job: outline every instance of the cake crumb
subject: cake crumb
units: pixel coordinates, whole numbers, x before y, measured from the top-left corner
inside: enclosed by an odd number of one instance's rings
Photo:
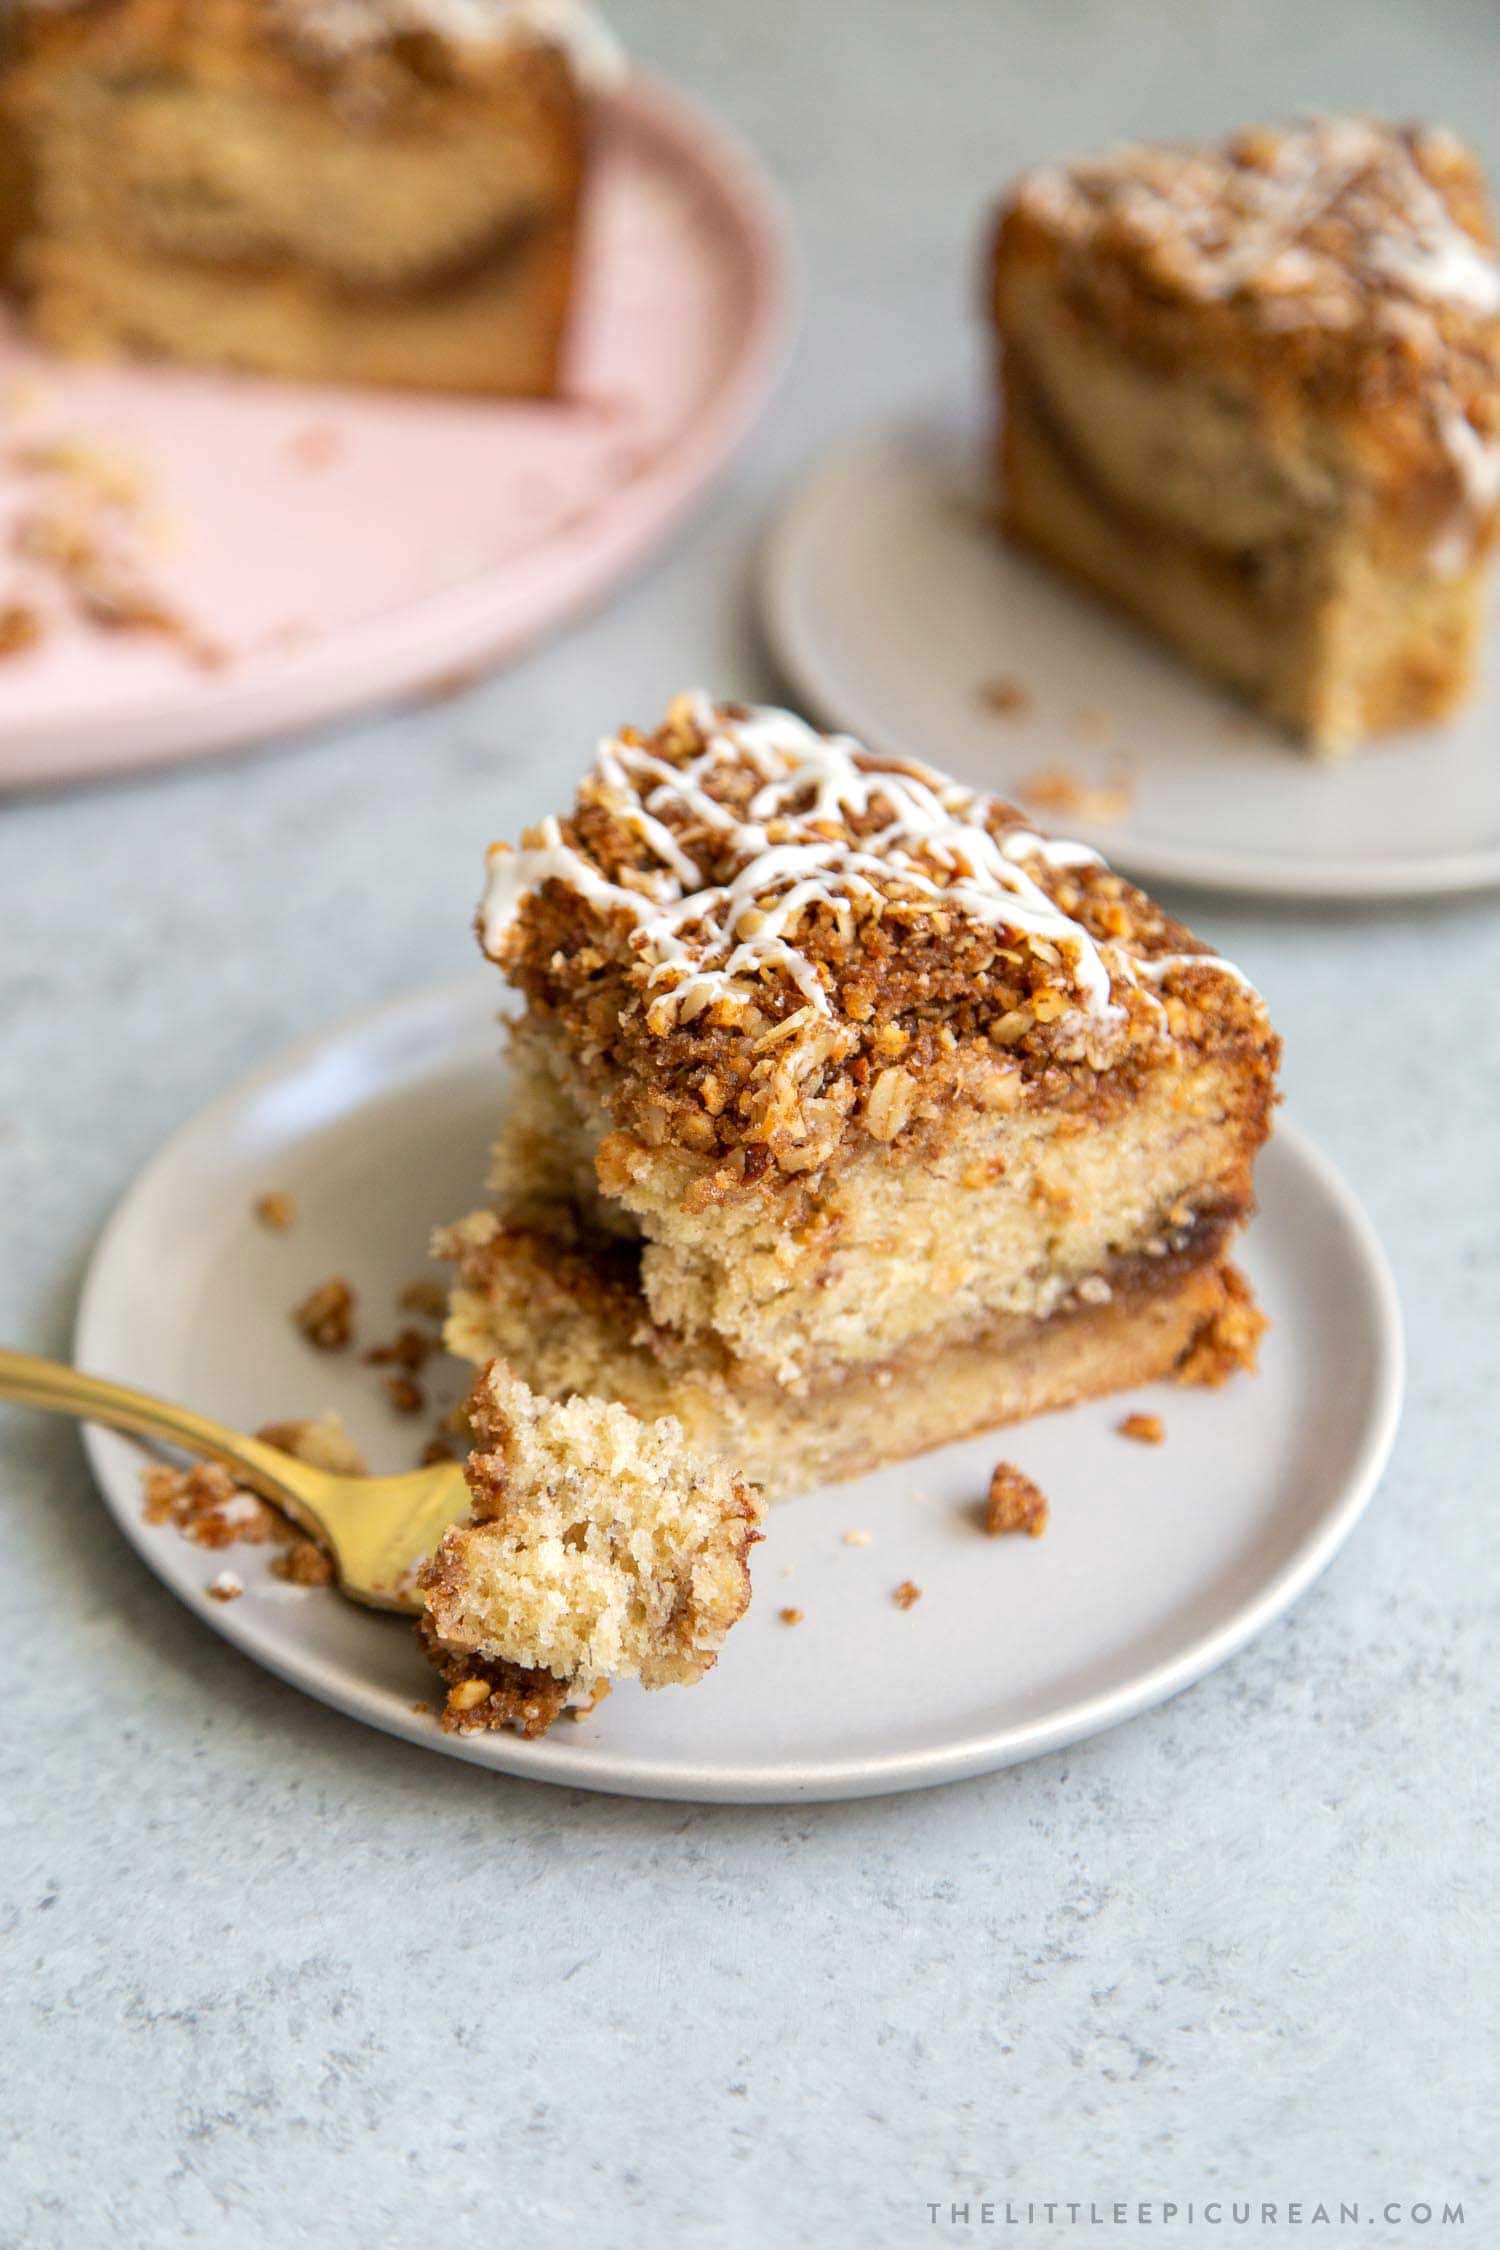
[[[1117,1425],[1117,1434],[1140,1443],[1155,1446],[1163,1443],[1166,1433],[1165,1424],[1161,1416],[1152,1413],[1132,1412]]]
[[[1032,697],[1025,684],[1013,675],[1000,675],[982,684],[978,691],[978,699],[983,708],[997,715],[1008,717],[1025,715],[1031,707]]]
[[[296,1308],[292,1317],[304,1336],[315,1348],[331,1352],[346,1349],[352,1341],[354,1326],[355,1294],[346,1280],[336,1277],[319,1285]]]
[[[314,1540],[299,1533],[293,1533],[289,1542],[269,1565],[273,1577],[300,1586],[327,1586],[333,1582],[335,1575],[332,1559]]]
[[[1174,1372],[1180,1384],[1219,1388],[1238,1370],[1255,1371],[1260,1340],[1269,1325],[1241,1271],[1226,1264],[1222,1273],[1227,1300],[1202,1330]]]
[[[383,1384],[390,1404],[395,1412],[404,1416],[417,1414],[423,1410],[426,1400],[422,1386],[408,1373],[395,1373],[384,1377]]]
[[[566,1716],[574,1723],[588,1718],[612,1692],[613,1682],[605,1677],[596,1682],[587,1700],[569,1705]]]
[[[867,1547],[872,1544],[872,1534],[866,1530],[858,1529],[847,1530],[843,1535],[843,1544],[852,1547]]]
[[[411,1312],[438,1323],[445,1319],[447,1310],[447,1295],[443,1284],[436,1280],[423,1277],[408,1283],[399,1292],[397,1302],[399,1309]]]
[[[210,1598],[221,1603],[227,1603],[240,1597],[244,1591],[243,1582],[231,1571],[223,1570],[207,1583],[206,1592]]]
[[[262,1544],[276,1538],[283,1519],[257,1495],[236,1483],[228,1470],[213,1462],[202,1462],[184,1470],[158,1463],[148,1466],[142,1474],[143,1518],[150,1525],[170,1524],[191,1543],[211,1550],[239,1543]]]
[[[430,1700],[424,1699],[419,1699],[411,1703],[410,1708],[413,1715],[428,1717],[433,1715],[434,1707]]]
[[[922,1597],[922,1589],[909,1579],[902,1581],[894,1590],[892,1598],[898,1608],[904,1611],[910,1610]]]
[[[1033,1538],[1041,1537],[1047,1527],[1050,1511],[1049,1502],[1036,1483],[1009,1461],[999,1462],[992,1475],[984,1515],[984,1530],[992,1537],[1020,1531]]]
[[[1016,784],[1021,798],[1047,812],[1104,822],[1122,819],[1131,808],[1133,793],[1130,783],[1122,777],[1108,783],[1092,783],[1061,767],[1044,769]]]
[[[0,661],[23,655],[38,646],[43,638],[45,629],[40,613],[28,603],[13,600],[0,606]]]
[[[786,1626],[794,1626],[803,1622],[805,1613],[800,1607],[792,1606],[785,1606],[780,1609],[778,1613],[780,1621]]]
[[[270,1191],[258,1197],[253,1205],[254,1215],[261,1225],[274,1232],[285,1232],[295,1224],[296,1209],[293,1197],[282,1191]]]
[[[407,1326],[402,1328],[390,1342],[373,1346],[364,1355],[367,1363],[374,1365],[393,1365],[412,1374],[419,1372],[438,1349],[437,1341],[430,1335],[414,1327]]]

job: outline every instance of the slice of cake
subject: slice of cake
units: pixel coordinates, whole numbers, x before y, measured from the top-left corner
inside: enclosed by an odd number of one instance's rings
[[[1253,130],[1208,147],[1140,147],[1023,176],[1003,208],[994,247],[989,298],[1000,351],[1002,513],[1009,534],[1140,620],[1320,752],[1345,752],[1366,736],[1447,714],[1472,686],[1486,562],[1500,514],[1500,270],[1476,160],[1445,132],[1324,118],[1287,131]]]
[[[502,1363],[494,1363],[479,1382],[469,1408],[477,1447],[468,1464],[473,1519],[450,1529],[422,1575],[425,1644],[450,1686],[445,1722],[464,1730],[507,1724],[538,1735],[565,1706],[588,1707],[614,1678],[638,1678],[647,1689],[695,1682],[707,1672],[750,1598],[748,1551],[759,1538],[760,1502],[745,1481],[711,1456],[694,1452],[670,1417],[645,1425],[616,1404],[582,1396],[554,1405],[537,1398]]]
[[[557,390],[572,295],[587,138],[579,9],[532,0],[22,0],[0,35],[0,251],[4,275],[44,340],[81,353],[138,351],[306,380],[536,396]]]
[[[500,1353],[542,1393],[601,1392],[650,1417],[668,1412],[779,1492],[1189,1364],[1210,1372],[1216,1335],[1254,1340],[1226,1255],[1252,1204],[1252,1163],[1268,1129],[1278,1042],[1246,980],[1082,846],[1045,840],[1014,809],[914,764],[875,757],[782,713],[682,697],[653,737],[629,730],[602,745],[571,813],[492,853],[480,935],[525,1001],[511,1038],[512,1088],[493,1165],[496,1206],[450,1229],[441,1246],[459,1265],[448,1340],[477,1363]]]

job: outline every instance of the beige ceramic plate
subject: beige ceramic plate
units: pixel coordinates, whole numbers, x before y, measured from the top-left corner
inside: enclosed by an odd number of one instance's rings
[[[1350,1192],[1302,1137],[1283,1123],[1265,1158],[1245,1263],[1274,1323],[1259,1375],[1215,1393],[1158,1387],[1127,1402],[1165,1416],[1167,1443],[1148,1449],[1116,1436],[1122,1401],[1089,1405],[785,1503],[754,1558],[755,1600],[713,1675],[691,1691],[618,1689],[593,1717],[530,1744],[505,1735],[452,1739],[413,1707],[433,1686],[407,1624],[356,1609],[326,1590],[296,1596],[266,1574],[261,1549],[230,1555],[248,1590],[228,1606],[207,1599],[204,1587],[223,1562],[140,1520],[137,1452],[123,1439],[94,1431],[89,1448],[108,1506],[128,1540],[211,1631],[329,1704],[418,1744],[515,1774],[620,1793],[739,1802],[848,1797],[955,1780],[1042,1753],[1114,1724],[1182,1689],[1270,1624],[1326,1565],[1375,1489],[1395,1430],[1401,1387],[1400,1322],[1386,1262]],[[300,1047],[183,1128],[139,1178],[100,1243],[87,1280],[76,1340],[78,1364],[182,1398],[241,1426],[337,1406],[383,1469],[410,1464],[423,1432],[394,1419],[358,1361],[313,1354],[290,1326],[287,1308],[316,1281],[343,1272],[357,1286],[369,1335],[390,1332],[395,1290],[422,1270],[429,1227],[474,1205],[501,1096],[493,985],[481,982],[401,1001]],[[1040,1480],[1054,1507],[1045,1538],[985,1539],[971,1514],[1002,1454]],[[291,1192],[301,1215],[292,1232],[272,1236],[252,1220],[252,1201],[270,1187]],[[904,1613],[891,1593],[906,1578],[924,1590]]]

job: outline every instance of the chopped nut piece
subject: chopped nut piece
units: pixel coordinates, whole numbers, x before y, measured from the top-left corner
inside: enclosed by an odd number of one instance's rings
[[[318,1349],[332,1351],[346,1349],[352,1340],[355,1298],[349,1283],[341,1278],[333,1278],[318,1286],[295,1310],[293,1318],[306,1339]]]
[[[459,1682],[450,1690],[448,1701],[449,1708],[456,1712],[471,1711],[487,1699],[490,1691],[485,1681],[479,1678],[470,1678]]]
[[[240,1597],[244,1591],[243,1583],[236,1574],[226,1570],[220,1572],[208,1584],[205,1590],[210,1598],[221,1603],[227,1603]]]
[[[1035,1482],[1009,1462],[1001,1461],[993,1471],[985,1511],[984,1528],[991,1537],[1021,1531],[1033,1538],[1040,1537],[1046,1529],[1050,1511],[1048,1501]]]
[[[384,1378],[384,1385],[390,1404],[398,1414],[413,1415],[423,1410],[426,1400],[422,1386],[409,1375],[402,1373],[389,1375]]]
[[[909,1579],[901,1582],[894,1590],[892,1598],[897,1607],[905,1611],[911,1609],[922,1596],[922,1589]]]
[[[1156,1414],[1141,1412],[1132,1412],[1117,1425],[1118,1434],[1144,1444],[1161,1445],[1166,1433],[1163,1418]]]
[[[799,1607],[789,1605],[781,1608],[778,1613],[779,1618],[782,1623],[789,1626],[794,1626],[801,1623],[804,1618],[804,1611]]]
[[[286,1232],[295,1222],[296,1206],[291,1196],[281,1191],[271,1191],[260,1196],[253,1206],[255,1218],[272,1232]]]

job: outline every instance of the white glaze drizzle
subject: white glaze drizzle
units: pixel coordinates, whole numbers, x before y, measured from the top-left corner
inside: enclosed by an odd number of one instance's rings
[[[1056,224],[1082,236],[1103,207],[1161,261],[1163,277],[1202,302],[1247,294],[1264,325],[1284,330],[1299,326],[1349,327],[1366,318],[1420,346],[1431,362],[1434,385],[1432,425],[1454,468],[1467,508],[1482,518],[1500,502],[1500,442],[1474,427],[1444,372],[1445,345],[1435,314],[1444,306],[1483,321],[1500,319],[1500,262],[1459,223],[1402,135],[1358,118],[1320,117],[1276,137],[1268,165],[1236,162],[1231,149],[1128,148],[1096,163],[1038,168],[1021,183],[1020,198]],[[1335,212],[1347,220],[1357,246],[1352,256],[1306,238],[1319,222]],[[1451,137],[1436,129],[1422,138],[1433,154],[1456,152]],[[1439,537],[1452,544],[1451,525]]]
[[[1112,996],[1111,970],[1156,1000],[1153,988],[1167,968],[1194,962],[1229,970],[1217,956],[1178,956],[1152,963],[1096,941],[1028,871],[1027,861],[1064,870],[1101,863],[1099,854],[1083,844],[1049,840],[1023,828],[993,835],[985,822],[996,803],[915,762],[869,761],[849,737],[821,735],[790,713],[765,707],[734,717],[698,694],[689,706],[704,747],[680,768],[617,736],[601,743],[594,768],[612,814],[637,832],[659,864],[645,875],[614,883],[567,843],[555,817],[542,822],[537,843],[518,851],[492,846],[480,919],[484,949],[496,958],[524,900],[549,879],[563,882],[596,909],[630,916],[659,1025],[688,1022],[718,999],[754,997],[763,971],[782,969],[816,1016],[831,1016],[830,998],[814,961],[792,941],[800,916],[814,907],[830,911],[848,928],[854,902],[902,901],[1051,944],[1067,968],[1081,1013],[1099,1030],[1119,1022],[1123,1011]],[[741,863],[729,881],[711,885],[659,814],[672,802],[687,808]],[[743,820],[702,787],[707,774],[725,762],[749,767],[763,781]],[[819,830],[883,811],[886,823],[857,843]]]

